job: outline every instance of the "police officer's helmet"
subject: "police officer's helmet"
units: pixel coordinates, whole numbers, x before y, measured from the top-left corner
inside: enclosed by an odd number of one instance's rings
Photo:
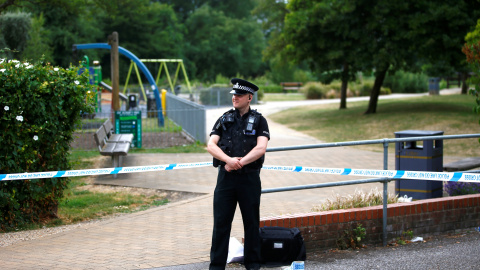
[[[254,84],[245,80],[237,78],[234,78],[230,80],[233,85],[233,90],[229,93],[233,94],[238,95],[252,94],[252,95],[260,88]]]

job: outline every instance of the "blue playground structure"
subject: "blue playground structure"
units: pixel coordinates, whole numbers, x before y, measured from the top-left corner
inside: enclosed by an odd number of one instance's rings
[[[139,58],[129,51],[119,45],[118,49],[120,54],[124,55],[135,63],[146,77],[152,88],[155,98],[157,110],[159,111],[158,116],[158,122],[159,126],[164,126],[164,120],[162,111],[161,99],[158,88],[154,79],[150,72],[146,67],[140,60]],[[106,49],[110,50],[111,46],[107,43],[90,43],[88,44],[74,44],[73,47],[74,50],[97,49]]]

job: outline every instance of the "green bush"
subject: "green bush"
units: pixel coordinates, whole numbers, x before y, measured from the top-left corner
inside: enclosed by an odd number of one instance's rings
[[[316,82],[309,82],[302,87],[301,90],[305,95],[307,99],[319,99],[326,98],[328,92],[331,88],[323,84]]]
[[[0,174],[51,171],[61,171],[70,169],[67,158],[73,137],[74,128],[75,124],[80,124],[80,114],[93,112],[93,95],[88,95],[90,88],[88,77],[84,75],[78,76],[78,68],[73,68],[66,69],[53,67],[42,62],[33,65],[28,63],[14,60],[8,61],[0,58],[0,128],[2,132],[0,139]],[[65,178],[0,181],[0,231],[10,230],[30,222],[35,222],[55,216],[58,203],[69,180]]]
[[[264,91],[261,86],[260,88],[257,92],[256,95],[257,93],[257,97],[259,101],[262,100],[263,100],[264,95]]]
[[[402,71],[398,71],[393,74],[388,74],[385,79],[383,86],[390,88],[394,93],[422,93],[428,91],[428,76],[424,74],[417,73],[413,73]]]
[[[445,79],[441,79],[441,81],[439,83],[439,89],[446,89],[447,87],[447,83]]]
[[[263,86],[260,86],[260,89],[264,91],[266,93],[282,93],[282,86],[278,85],[267,85]]]
[[[355,91],[357,96],[370,96],[372,88],[373,88],[373,82],[363,82],[365,83],[356,86],[356,91]],[[389,95],[393,92],[392,91],[390,88],[382,86],[380,90],[380,95]]]

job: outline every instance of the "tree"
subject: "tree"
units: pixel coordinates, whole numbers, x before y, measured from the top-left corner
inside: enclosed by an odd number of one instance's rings
[[[87,12],[92,5],[86,5],[85,0],[57,0],[53,1],[35,0],[12,0],[0,5],[0,12],[23,10],[29,11],[34,19],[43,16],[44,20],[43,28],[40,29],[44,34],[40,36],[41,40],[37,38],[40,33],[33,33],[32,38],[37,39],[28,42],[41,43],[44,48],[49,47],[47,51],[53,51],[53,63],[68,67],[72,62],[72,44],[76,43],[80,43],[99,32],[99,28],[97,23],[90,23],[89,21],[92,17]],[[36,48],[29,48],[30,53],[35,53]]]
[[[28,35],[31,25],[30,13],[20,12],[8,12],[0,15],[0,49],[6,48],[11,50],[3,53],[5,58],[6,57],[10,58],[18,54],[23,51],[27,44],[28,39]]]
[[[218,73],[227,76],[234,76],[239,73],[245,76],[254,76],[258,75],[262,68],[261,53],[264,47],[264,37],[258,23],[251,20],[246,20],[234,19],[226,17],[224,13],[213,9],[206,4],[193,13],[186,21],[187,34],[188,38],[186,44],[186,53],[187,59],[193,63],[192,69],[196,77],[203,80],[212,81]]]
[[[478,3],[473,1],[454,2],[449,0],[440,1],[409,1],[333,0],[317,2],[310,0],[295,0],[288,3],[287,8],[292,12],[287,15],[285,31],[283,35],[285,42],[281,47],[282,53],[287,53],[295,60],[308,60],[316,70],[323,70],[342,69],[342,82],[346,81],[348,66],[350,71],[361,70],[365,71],[374,70],[375,80],[366,114],[375,113],[381,86],[389,70],[418,70],[419,62],[428,63],[438,63],[443,62],[447,65],[457,67],[462,66],[458,56],[460,42],[456,42],[458,36],[466,34],[468,27],[478,10]],[[440,42],[436,41],[441,36]]]
[[[117,31],[119,36],[120,46],[130,51],[138,57],[142,59],[180,59],[184,58],[184,27],[179,23],[175,14],[171,6],[157,2],[151,3],[149,0],[133,1],[115,0],[117,1],[104,1],[98,2],[101,11],[95,15],[102,26],[103,33],[110,33]],[[126,74],[131,61],[120,58],[120,74]],[[105,54],[102,59],[101,63],[110,63],[109,55]],[[102,70],[107,74],[111,71],[108,65]],[[106,42],[106,34],[105,36],[101,42]]]
[[[24,59],[27,61],[37,61],[43,58],[47,61],[53,61],[53,52],[51,48],[47,43],[44,37],[49,35],[48,31],[43,27],[44,23],[44,19],[43,14],[41,14],[32,18],[32,26],[29,32],[29,37],[25,48],[21,55],[23,60]]]
[[[185,22],[196,10],[200,8],[204,5],[208,5],[215,10],[223,12],[227,17],[240,19],[247,18],[251,17],[250,11],[254,8],[256,4],[256,0],[245,0],[241,1],[235,0],[154,0],[154,2],[158,2],[172,6],[177,16],[181,22]]]
[[[0,4],[0,13],[1,13],[11,6],[18,6],[18,2],[22,1],[20,0],[8,0],[4,1],[4,2]]]
[[[207,0],[206,3],[211,7],[216,10],[221,11],[229,18],[242,19],[251,19],[251,12],[255,7],[255,0],[244,0],[240,1],[236,0]]]
[[[462,93],[466,95],[468,86],[466,80],[468,73],[468,66],[464,58],[462,51],[462,47],[466,34],[474,29],[477,19],[480,15],[480,3],[476,1],[462,0],[464,1],[444,0],[442,1],[425,1],[425,8],[427,16],[424,19],[423,26],[427,34],[425,42],[418,48],[429,65],[427,72],[429,75],[438,77],[442,76],[449,77],[456,72],[460,73],[462,81]]]
[[[168,5],[172,7],[177,17],[181,23],[184,23],[187,18],[197,9],[203,5],[207,0],[155,0],[152,2],[156,2]]]
[[[263,61],[268,63],[268,69],[266,73],[267,77],[272,81],[277,83],[293,81],[300,82],[309,82],[307,81],[317,80],[309,70],[307,61],[296,63],[287,57],[289,56],[280,49],[285,45],[285,41],[282,35],[284,28],[285,17],[290,12],[286,7],[286,1],[270,0],[261,0],[252,12],[256,19],[262,23],[262,29],[268,45],[263,52]]]
[[[466,60],[470,67],[472,72],[472,76],[469,81],[474,85],[474,88],[470,90],[470,94],[474,95],[476,99],[476,103],[473,109],[476,114],[480,114],[480,18],[474,30],[468,33],[465,38],[466,43],[463,45],[462,50],[466,57]]]
[[[362,62],[361,51],[365,49],[366,44],[365,39],[362,35],[361,26],[366,24],[365,19],[361,14],[365,11],[358,6],[356,1],[341,1],[333,0],[317,2],[318,1],[306,1],[299,0],[295,1],[291,1],[288,6],[291,12],[285,16],[285,28],[282,35],[286,43],[285,52],[289,58],[297,62],[306,61],[309,63],[312,69],[320,73],[335,70],[336,76],[342,80],[340,109],[346,109],[346,98],[348,81],[355,77],[355,73],[362,67]]]
[[[467,33],[467,34],[465,37],[465,39],[466,43],[471,44],[473,44],[479,41],[480,41],[480,18],[478,21],[477,19],[477,23],[474,30],[471,32]]]
[[[403,2],[383,0],[378,2],[373,6],[367,8],[368,1],[361,2],[370,18],[365,26],[370,46],[368,51],[371,55],[370,65],[375,69],[375,81],[372,89],[366,114],[376,113],[380,90],[389,69],[395,70],[406,69],[415,69],[418,56],[416,49],[422,41],[422,35],[419,34],[424,30],[422,25],[418,22],[418,18],[424,18],[421,1],[401,1]]]

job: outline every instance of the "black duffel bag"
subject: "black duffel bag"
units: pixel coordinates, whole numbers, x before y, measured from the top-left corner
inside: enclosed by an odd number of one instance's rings
[[[262,264],[272,266],[289,265],[294,261],[306,261],[306,251],[304,241],[298,228],[270,227],[262,227],[260,230],[261,248]]]

